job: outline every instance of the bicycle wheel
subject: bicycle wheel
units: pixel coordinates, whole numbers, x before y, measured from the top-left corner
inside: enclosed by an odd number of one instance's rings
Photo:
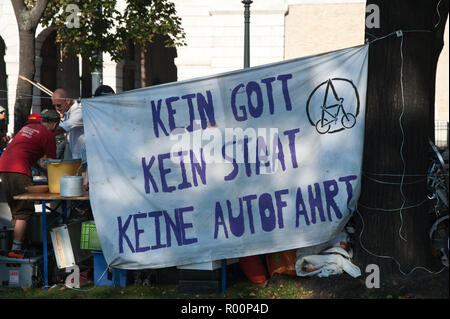
[[[430,230],[429,234],[429,238],[432,240],[433,248],[437,255],[439,254],[442,261],[444,265],[448,267],[449,245],[449,232],[448,223],[449,215],[445,215],[435,221]]]
[[[326,134],[330,129],[331,128],[331,124],[330,123],[326,123],[327,124],[323,125],[324,123],[322,120],[318,120],[315,126],[318,133],[322,134]]]
[[[430,164],[427,176],[427,191],[433,195],[432,197],[436,198],[438,206],[444,205],[447,210],[449,206],[448,199],[448,172],[445,166],[445,162],[442,156],[437,148],[429,138],[428,140],[430,145],[433,152],[430,160]]]
[[[343,126],[343,127],[348,128],[348,129],[353,127],[356,123],[356,118],[353,114],[349,113],[346,113],[346,115],[342,116],[341,122]]]
[[[442,170],[443,170],[444,174],[447,174],[447,171],[445,166],[445,162],[439,150],[438,149],[431,140],[432,139],[428,139],[429,144],[431,147],[440,165]]]

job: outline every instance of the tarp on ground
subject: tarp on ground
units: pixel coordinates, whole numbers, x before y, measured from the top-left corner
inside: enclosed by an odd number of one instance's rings
[[[159,268],[274,252],[316,245],[328,241],[341,231],[355,209],[360,192],[367,78],[368,46],[364,45],[318,55],[284,61],[206,77],[144,88],[113,95],[82,100],[90,185],[90,200],[103,252],[107,262],[114,267],[130,269]]]

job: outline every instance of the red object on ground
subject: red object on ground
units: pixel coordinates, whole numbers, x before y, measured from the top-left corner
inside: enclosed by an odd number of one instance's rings
[[[12,258],[23,259],[24,257],[25,256],[18,253],[12,251],[8,253],[8,257]]]
[[[268,278],[268,274],[266,269],[259,255],[249,256],[240,258],[239,261],[240,266],[247,278],[254,283],[264,283]]]

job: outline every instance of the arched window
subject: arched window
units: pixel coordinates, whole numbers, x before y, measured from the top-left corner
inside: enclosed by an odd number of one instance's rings
[[[57,87],[58,51],[57,45],[55,41],[56,39],[56,29],[48,34],[42,44],[40,52],[41,61],[40,72],[40,83],[52,91],[54,91]],[[42,98],[40,99],[41,109],[52,108],[52,104],[51,100],[47,94],[41,91],[40,90],[40,95]]]
[[[147,47],[147,51],[145,55],[145,86],[148,86],[177,81],[177,69],[174,60],[177,56],[177,52],[175,47],[166,47],[165,42],[168,38],[167,36],[155,35],[151,44]]]
[[[176,47],[166,47],[165,42],[168,36],[155,35],[151,44],[147,46],[145,51],[139,47],[132,44],[128,44],[126,54],[122,63],[122,85],[123,91],[176,81],[177,79],[177,69],[174,60],[177,55]]]
[[[123,67],[123,91],[135,89],[140,87],[140,49],[130,42],[127,46],[127,50],[125,55]]]
[[[41,60],[40,72],[39,76],[36,80],[52,91],[60,87],[65,89],[68,93],[69,97],[77,98],[80,97],[80,91],[79,58],[74,54],[69,54],[67,57],[63,56],[61,45],[56,42],[56,29],[47,28],[38,36],[43,38],[39,53]],[[40,102],[41,109],[52,108],[51,100],[47,94],[41,91],[40,94],[42,98]]]

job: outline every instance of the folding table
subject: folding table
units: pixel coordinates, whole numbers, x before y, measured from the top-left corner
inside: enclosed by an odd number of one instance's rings
[[[48,227],[52,225],[56,220],[61,217],[63,219],[63,223],[66,223],[67,219],[67,201],[72,201],[89,200],[89,194],[87,192],[80,196],[72,197],[64,197],[57,193],[26,193],[14,196],[14,200],[27,200],[40,201],[42,205],[42,224],[43,246],[43,257],[44,279],[44,288],[47,289],[49,288],[48,283],[48,263],[47,240],[47,231]],[[47,210],[54,212],[59,215],[47,225]],[[54,208],[47,206],[47,202],[51,202],[52,201],[62,201]]]

